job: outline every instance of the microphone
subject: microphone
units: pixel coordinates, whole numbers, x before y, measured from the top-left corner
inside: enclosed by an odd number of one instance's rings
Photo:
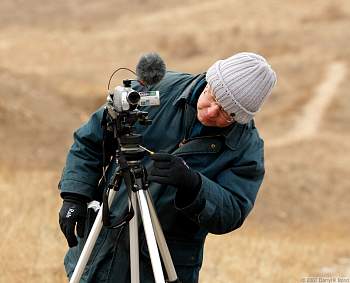
[[[147,53],[142,56],[141,57],[136,67],[136,74],[138,79],[142,84],[146,86],[150,86],[155,84],[161,81],[165,74],[166,70],[166,66],[164,62],[160,56],[156,53],[154,52],[150,52],[152,53]]]

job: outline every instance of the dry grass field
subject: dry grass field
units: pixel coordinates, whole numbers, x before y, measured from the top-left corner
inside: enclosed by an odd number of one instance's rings
[[[111,0],[107,1],[73,0],[50,1],[36,0],[1,0],[0,5],[0,192],[0,282],[13,283],[30,282],[67,283],[63,268],[63,258],[66,248],[66,242],[58,227],[57,219],[60,203],[57,188],[66,153],[72,141],[72,132],[105,100],[108,78],[114,69],[121,66],[133,68],[142,53],[155,50],[163,57],[169,69],[191,72],[203,72],[212,62],[240,51],[258,52],[267,57],[278,75],[277,88],[255,120],[266,143],[266,176],[253,211],[243,227],[233,233],[220,236],[210,236],[206,244],[205,257],[200,283],[243,282],[301,282],[307,276],[350,277],[350,166],[350,47],[350,2],[346,0],[290,0],[240,1],[236,0],[142,1]],[[122,76],[112,82],[119,85]]]

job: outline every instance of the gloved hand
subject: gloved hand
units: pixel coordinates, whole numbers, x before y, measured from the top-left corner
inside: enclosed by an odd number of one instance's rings
[[[59,221],[60,227],[67,240],[69,247],[73,247],[78,244],[77,239],[75,233],[75,228],[76,226],[77,235],[82,238],[84,235],[85,222],[87,213],[87,204],[85,199],[80,199],[76,196],[65,196],[63,202],[62,206],[59,213]]]
[[[191,169],[189,167],[182,158],[170,154],[164,153],[155,153],[149,157],[155,162],[149,173],[148,180],[167,185],[171,185],[175,187],[180,191],[185,191],[188,193],[198,191],[201,184],[201,178],[199,174]]]

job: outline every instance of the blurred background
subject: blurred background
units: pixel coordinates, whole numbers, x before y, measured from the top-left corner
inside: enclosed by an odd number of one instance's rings
[[[266,57],[278,75],[278,85],[255,120],[265,142],[266,176],[254,209],[241,229],[222,236],[210,236],[207,241],[200,282],[301,282],[306,276],[350,276],[350,223],[349,219],[350,155],[350,95],[350,2],[346,0],[288,0],[284,1],[192,0],[188,1],[122,0],[105,1],[71,0],[50,1],[36,0],[1,0],[0,5],[0,217],[0,282],[43,282],[58,283],[67,282],[63,267],[63,257],[67,246],[58,226],[58,211],[61,205],[57,185],[67,152],[72,142],[72,133],[90,114],[105,101],[107,84],[110,74],[119,66],[134,68],[141,54],[154,50],[163,57],[168,69],[196,73],[205,71],[213,62],[241,51],[257,52]],[[122,77],[117,77],[112,84],[120,84]]]

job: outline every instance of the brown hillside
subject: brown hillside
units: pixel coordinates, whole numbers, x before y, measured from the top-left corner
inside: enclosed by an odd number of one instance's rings
[[[133,68],[142,52],[156,51],[163,57],[169,69],[191,72],[202,72],[214,61],[240,51],[258,52],[267,57],[278,75],[277,88],[255,120],[266,143],[266,178],[252,213],[241,230],[222,236],[209,236],[200,282],[300,282],[305,276],[350,276],[349,214],[350,160],[350,101],[349,97],[350,81],[350,2],[345,0],[229,1],[220,0],[214,1],[152,1],[88,1],[76,0],[47,1],[1,0],[0,5],[0,142],[1,146],[0,163],[1,216],[0,239],[0,282],[66,282],[63,267],[63,258],[67,243],[59,230],[57,216],[61,201],[56,188],[74,130],[105,100],[107,82],[113,70],[121,66]],[[309,107],[318,98],[324,102],[323,107]],[[295,135],[291,135],[296,124],[300,127]],[[118,76],[113,83],[118,85],[123,76]]]

